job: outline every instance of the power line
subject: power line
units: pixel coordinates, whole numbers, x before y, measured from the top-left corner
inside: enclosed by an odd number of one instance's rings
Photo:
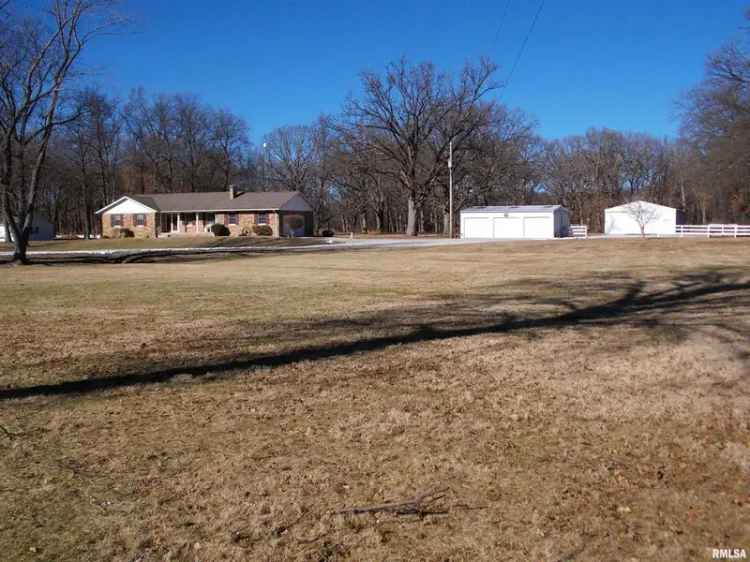
[[[532,21],[531,25],[524,39],[518,52],[513,65],[506,81],[505,82],[505,87],[507,88],[517,68],[527,44],[532,33],[535,27],[543,8],[546,0],[541,0],[541,1]]]
[[[500,35],[500,33],[505,23],[512,0],[507,0],[504,11],[503,12],[497,29],[495,35],[494,39],[493,44],[496,44]]]

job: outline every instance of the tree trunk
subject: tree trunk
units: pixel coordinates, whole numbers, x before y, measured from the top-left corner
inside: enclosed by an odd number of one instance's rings
[[[16,264],[29,265],[27,254],[29,232],[22,232],[20,236],[14,238],[14,252],[12,260],[12,263]]]
[[[687,199],[685,189],[684,180],[680,180],[680,195],[681,205],[683,213],[687,213]]]
[[[91,203],[89,199],[88,186],[84,182],[84,235],[86,240],[90,240],[92,232],[92,216],[93,212]]]
[[[14,245],[14,251],[11,263],[27,265],[29,263],[27,255],[28,242],[31,228],[29,220],[29,225],[25,226],[27,221],[24,220],[19,230],[16,217],[10,218],[10,216],[6,222],[6,236]],[[6,215],[10,214],[6,210]]]
[[[14,251],[11,263],[16,264],[28,264],[27,249],[29,236],[31,229],[32,221],[23,208],[18,209],[20,213],[15,215],[11,212],[7,191],[4,190],[2,200],[6,240],[14,244]]]
[[[417,211],[416,204],[413,192],[410,192],[408,196],[408,207],[407,212],[408,212],[406,232],[406,236],[417,236]]]
[[[449,214],[446,210],[443,214],[443,234],[446,236],[450,237],[451,231],[450,218]]]

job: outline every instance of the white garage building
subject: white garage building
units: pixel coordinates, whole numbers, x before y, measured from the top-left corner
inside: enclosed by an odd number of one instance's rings
[[[569,213],[567,209],[559,205],[529,205],[525,206],[498,206],[474,207],[463,209],[460,213],[461,238],[549,239],[568,235],[569,221]]]
[[[605,209],[605,221],[604,231],[606,235],[641,235],[641,226],[644,226],[644,235],[676,235],[676,225],[684,223],[682,212],[674,208],[644,201],[634,201],[629,203]]]

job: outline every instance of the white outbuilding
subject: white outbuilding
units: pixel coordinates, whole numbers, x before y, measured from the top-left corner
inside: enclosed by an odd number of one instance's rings
[[[559,205],[526,205],[522,206],[497,206],[475,207],[463,209],[460,213],[460,220],[461,238],[472,239],[485,239],[489,238],[504,239],[548,239],[567,236],[569,228],[569,210]]]
[[[30,240],[36,241],[53,240],[55,237],[55,226],[43,216],[35,214],[33,218]],[[9,234],[11,229],[1,222],[0,223],[0,242],[10,242],[12,238]]]
[[[682,212],[674,208],[645,201],[634,201],[629,203],[605,209],[604,231],[606,235],[620,236],[631,235],[676,235],[676,225],[684,223]]]

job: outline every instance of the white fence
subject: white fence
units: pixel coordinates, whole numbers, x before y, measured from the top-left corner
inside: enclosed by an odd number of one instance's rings
[[[688,236],[719,237],[733,237],[750,236],[750,225],[724,224],[710,224],[706,225],[676,225],[676,234],[681,237]]]
[[[587,225],[569,225],[568,230],[568,236],[578,238],[588,238],[588,229]]]

